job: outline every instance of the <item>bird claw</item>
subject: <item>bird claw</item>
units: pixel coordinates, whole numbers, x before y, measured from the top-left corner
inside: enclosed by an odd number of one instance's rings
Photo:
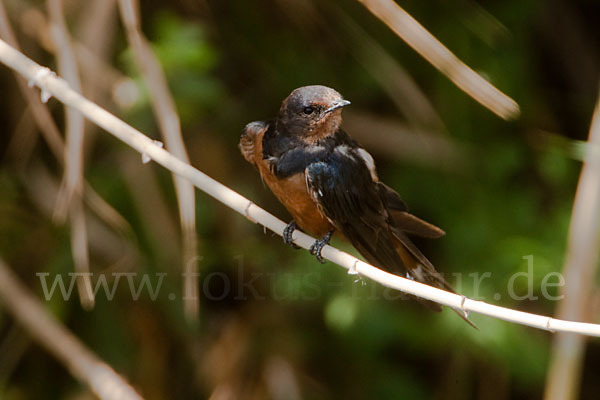
[[[310,254],[315,255],[317,259],[319,262],[324,264],[325,262],[321,254],[323,247],[328,244],[331,238],[334,231],[331,231],[321,238],[317,240],[310,246],[309,250]]]
[[[288,223],[283,232],[283,240],[285,244],[295,249],[300,249],[300,247],[294,243],[293,244],[293,239],[292,237],[293,233],[298,227],[295,221],[293,220],[289,223]]]

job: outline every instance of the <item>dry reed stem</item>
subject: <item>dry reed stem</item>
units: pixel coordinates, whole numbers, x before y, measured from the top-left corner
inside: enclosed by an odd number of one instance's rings
[[[441,118],[425,94],[410,75],[394,57],[365,31],[340,7],[332,6],[333,13],[336,18],[350,39],[348,50],[354,54],[356,58],[379,84],[382,90],[388,95],[410,123],[419,127],[426,127],[434,133],[444,132],[445,128]]]
[[[57,202],[56,218],[60,221],[64,220],[69,210],[73,196],[81,192],[83,169],[83,150],[84,120],[82,115],[76,110],[65,108],[66,144],[64,180],[64,191]],[[49,31],[54,45],[59,73],[66,79],[74,90],[81,93],[81,87],[76,60],[63,14],[62,0],[47,0],[47,6],[50,19]]]
[[[35,88],[30,88],[21,75],[15,74],[19,87],[27,102],[36,124],[52,153],[58,162],[63,166],[65,159],[65,144],[55,123],[46,105],[40,101],[40,97]],[[93,189],[90,184],[84,180],[84,199],[89,208],[105,223],[122,236],[122,240],[133,236],[131,227],[126,219],[124,218]],[[2,0],[0,0],[0,37],[7,41],[14,48],[19,49],[18,43],[14,34],[5,10]],[[42,23],[41,28],[48,24]],[[107,71],[103,71],[104,76]]]
[[[565,278],[564,299],[558,304],[557,318],[585,321],[590,319],[593,292],[596,288],[595,281],[600,249],[600,159],[596,151],[587,151],[575,198],[569,233],[567,254],[563,274]],[[555,337],[546,385],[545,400],[566,400],[578,398],[585,345],[585,340],[583,336],[570,333],[560,333]],[[589,133],[588,150],[600,145],[600,95],[599,95],[592,119]]]
[[[56,158],[62,161],[64,152],[64,144],[59,131],[52,117],[46,107],[40,100],[40,96],[36,93],[34,88],[29,88],[26,82],[21,75],[14,73],[20,89],[31,109],[34,118],[51,151]],[[16,49],[19,50],[19,45],[12,29],[5,9],[3,0],[0,0],[0,37]]]
[[[392,0],[359,0],[366,8],[383,22],[412,48],[466,93],[481,104],[500,117],[507,120],[516,118],[520,113],[518,104],[512,99],[503,93],[466,65],[408,13]]]
[[[118,32],[117,4],[116,0],[88,0],[77,22],[77,27],[73,36],[73,46],[82,77],[83,93],[89,98],[94,100],[101,95],[110,94],[110,89],[122,74],[109,64],[112,57],[115,39]],[[86,130],[87,137],[90,131]]]
[[[138,250],[132,237],[132,232],[125,229],[121,230],[111,225],[106,225],[104,219],[93,214],[86,214],[86,225],[90,250],[103,255],[103,260],[111,260],[108,265],[97,271],[109,276],[111,271],[120,272],[133,269],[139,257]],[[32,202],[42,214],[51,219],[55,206],[47,199],[55,199],[60,187],[60,182],[40,160],[33,160],[25,172],[19,175],[22,185],[26,190]]]
[[[318,5],[325,8],[326,14],[319,12],[314,0],[306,0],[290,2],[286,0],[278,0],[280,7],[296,25],[301,31],[310,31],[310,35],[322,35],[323,31],[332,37],[337,39],[341,46],[355,57],[355,58],[372,77],[410,123],[419,127],[427,127],[431,130],[440,131],[445,130],[442,120],[425,94],[418,86],[414,80],[391,55],[387,50],[378,43],[365,31],[361,28],[343,8],[333,3],[326,2]],[[331,25],[331,20],[337,21],[335,25]]]
[[[160,249],[156,254],[158,264],[173,271],[174,263],[180,250],[178,241],[174,240],[178,235],[178,227],[165,195],[158,182],[157,171],[141,163],[139,159],[127,149],[123,149],[115,158],[120,175],[131,194],[132,200],[136,205],[136,209],[142,224],[141,228],[152,246]]]
[[[77,288],[81,304],[84,309],[92,309],[95,303],[90,276],[86,223],[82,203],[83,181],[83,159],[84,117],[76,109],[66,108],[66,140],[64,172],[63,184],[56,203],[55,220],[62,222],[68,214],[70,221],[72,253],[76,271],[84,273],[78,281]],[[57,62],[59,71],[76,91],[81,92],[81,85],[79,79],[77,66],[63,14],[62,0],[47,0],[47,6],[50,18],[50,34],[55,45]]]
[[[181,132],[180,122],[173,99],[160,63],[147,40],[141,31],[138,13],[139,3],[135,0],[119,0],[119,7],[129,44],[133,51],[135,60],[142,74],[145,83],[149,90],[151,103],[154,113],[158,120],[161,134],[169,151],[184,162],[190,163]],[[197,321],[199,309],[199,289],[195,275],[198,263],[194,187],[186,180],[173,174],[180,213],[180,219],[183,239],[182,244],[184,311],[189,321]]]
[[[143,398],[120,376],[107,364],[101,360],[64,326],[45,310],[42,304],[24,287],[6,264],[0,258],[0,302],[4,304],[5,308],[22,327],[27,331],[30,336],[68,368],[72,375],[85,384],[102,400],[139,400]]]
[[[22,109],[22,112],[16,124],[11,137],[6,147],[6,158],[16,166],[17,170],[22,170],[23,168],[29,161],[37,143],[38,135],[34,119],[31,118],[31,108],[29,105]]]
[[[20,90],[24,96],[30,108],[34,120],[52,153],[62,166],[65,161],[65,144],[55,123],[46,105],[41,102],[39,94],[36,93],[36,89],[28,87],[27,83],[19,74],[15,74]],[[109,204],[84,180],[84,198],[88,206],[106,223],[123,236],[131,236],[132,231],[128,222]],[[0,36],[10,44],[17,49],[19,48],[17,41],[12,29],[2,1],[0,1]],[[88,249],[78,249],[84,255],[79,257],[85,261],[85,253]],[[41,24],[40,29],[47,25],[48,24]],[[85,267],[79,270],[85,271]]]

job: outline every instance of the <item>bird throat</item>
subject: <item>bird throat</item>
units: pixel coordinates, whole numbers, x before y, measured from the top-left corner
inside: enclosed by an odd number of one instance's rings
[[[336,133],[340,127],[342,120],[341,114],[341,110],[337,110],[326,116],[315,125],[312,131],[308,134],[302,137],[305,142],[311,144],[318,142],[320,140],[330,136]]]

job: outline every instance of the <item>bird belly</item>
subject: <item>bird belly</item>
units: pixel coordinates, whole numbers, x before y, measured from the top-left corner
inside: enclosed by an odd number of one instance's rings
[[[297,224],[304,230],[319,237],[323,236],[334,228],[330,222],[320,212],[307,190],[304,173],[299,173],[283,179],[274,178],[271,174],[261,174],[266,184],[290,213]]]

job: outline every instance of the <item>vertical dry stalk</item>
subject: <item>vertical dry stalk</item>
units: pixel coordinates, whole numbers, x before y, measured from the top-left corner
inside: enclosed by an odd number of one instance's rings
[[[600,248],[600,159],[596,153],[588,150],[582,170],[574,204],[570,227],[567,256],[563,274],[565,278],[564,299],[560,302],[557,313],[557,318],[580,321],[589,320],[592,293],[595,288],[595,280]],[[579,388],[585,345],[585,337],[570,333],[558,333],[554,341],[545,394],[545,400],[566,400],[578,398]],[[588,143],[589,148],[600,146],[600,95],[594,111],[590,129]]]
[[[40,97],[35,88],[29,88],[21,75],[14,73],[20,89],[31,108],[34,119],[54,156],[58,159],[62,161],[64,144],[59,131],[53,119],[46,106],[40,101]],[[3,0],[0,0],[0,37],[16,49],[20,49],[16,38],[11,28],[10,23],[5,10]]]
[[[63,219],[66,215],[73,196],[81,192],[83,161],[82,157],[84,122],[83,116],[76,110],[66,108],[66,148],[65,161],[64,192],[57,206],[57,219]],[[76,61],[63,14],[62,0],[48,0],[47,5],[50,21],[50,33],[54,44],[59,72],[71,86],[75,90],[81,93],[81,88]]]
[[[83,176],[83,155],[84,123],[83,114],[71,108],[66,108],[66,138],[65,169],[63,183],[57,202],[55,217],[58,221],[63,221],[68,213],[70,219],[72,251],[75,268],[84,274],[78,282],[78,291],[82,307],[89,309],[93,308],[95,303],[93,292],[87,289],[92,287],[89,271],[89,261],[86,225],[82,202]],[[51,23],[50,32],[55,46],[59,72],[76,91],[81,92],[81,87],[78,75],[77,65],[63,14],[62,0],[48,0],[47,5]]]
[[[117,5],[116,0],[94,0],[86,2],[86,7],[83,11],[78,23],[73,44],[74,50],[81,69],[83,91],[88,98],[96,101],[96,96],[110,94],[111,85],[107,86],[99,85],[97,81],[102,81],[107,78],[102,75],[114,74],[113,70],[107,71],[108,58],[110,60],[114,40],[117,33]],[[89,130],[86,126],[86,135],[89,140]],[[93,72],[88,71],[89,67]]]
[[[126,30],[128,41],[133,51],[135,59],[150,93],[150,97],[153,109],[159,123],[162,136],[166,143],[166,148],[182,161],[189,163],[189,160],[181,133],[179,117],[164,74],[158,60],[141,31],[138,14],[138,2],[134,0],[119,0],[119,6],[122,20]],[[199,292],[197,280],[195,276],[198,261],[197,248],[195,205],[195,194],[193,185],[181,177],[173,175],[178,200],[183,238],[183,289],[184,309],[187,319],[194,322],[198,318]]]
[[[74,376],[88,386],[101,400],[138,400],[142,399],[129,384],[108,365],[101,360],[76,337],[47,312],[37,299],[23,286],[2,259],[0,259],[0,302],[4,304],[6,309],[32,337],[36,341],[67,367]]]
[[[138,157],[131,157],[130,151],[124,150],[115,157],[119,170],[124,182],[131,194],[133,201],[136,205],[137,213],[141,216],[142,228],[151,245],[161,249],[156,254],[158,264],[167,266],[170,272],[174,272],[177,266],[168,264],[174,260],[181,251],[179,244],[175,239],[178,235],[178,225],[174,219],[167,201],[160,187],[155,170],[142,164]]]
[[[46,105],[41,102],[39,94],[35,88],[30,88],[20,74],[15,74],[19,87],[29,106],[35,122],[52,153],[60,164],[64,165],[65,157],[64,153],[65,149],[65,144],[55,123]],[[101,220],[118,232],[124,235],[131,235],[131,228],[129,223],[86,182],[84,182],[85,186],[84,192],[85,200],[91,210],[95,212]],[[17,49],[20,49],[7,16],[2,0],[0,0],[0,37]]]
[[[77,24],[72,42],[73,48],[79,67],[82,91],[87,97],[100,104],[106,103],[106,99],[110,96],[114,84],[108,83],[109,78],[105,67],[112,57],[113,44],[118,33],[117,24],[117,5],[116,0],[87,0],[77,20]],[[85,144],[83,154],[85,158],[94,146],[97,129],[95,125],[85,121]],[[80,53],[85,49],[85,57]]]
[[[97,219],[93,214],[86,214],[87,230],[91,250],[96,249],[98,253],[103,255],[103,260],[111,260],[109,266],[103,269],[103,274],[110,275],[111,270],[118,272],[131,269],[138,258],[137,249],[133,243],[131,228],[121,220],[121,216],[117,214],[111,214],[112,209],[99,206],[102,211]],[[51,218],[54,210],[54,203],[48,202],[48,198],[56,198],[60,187],[60,183],[50,170],[39,160],[32,160],[26,171],[21,177],[22,186],[27,190],[30,199],[42,215]],[[95,192],[93,201],[89,201],[91,210],[97,207],[91,203],[96,202],[95,196],[99,197],[100,201],[105,202]],[[108,221],[108,228],[103,222]]]
[[[22,110],[14,129],[12,132],[12,136],[6,146],[6,156],[10,158],[18,170],[22,170],[30,159],[36,145],[38,137],[35,123],[31,116],[32,111],[31,107],[27,106]]]
[[[519,106],[515,101],[503,93],[466,65],[409,14],[392,0],[359,0],[372,13],[382,21],[410,46],[466,93],[494,113],[504,119],[513,119],[519,115]]]

